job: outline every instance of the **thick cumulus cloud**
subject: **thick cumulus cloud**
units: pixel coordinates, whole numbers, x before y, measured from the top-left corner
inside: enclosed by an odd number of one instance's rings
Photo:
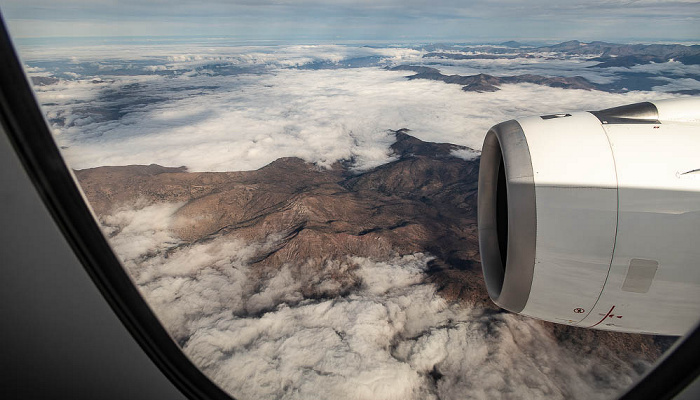
[[[353,257],[334,261],[317,271],[317,279],[333,286],[339,275],[350,276],[343,293],[320,287],[316,297],[306,298],[300,293],[301,278],[293,276],[288,265],[262,275],[248,260],[263,243],[244,243],[226,238],[186,246],[168,233],[172,214],[179,204],[138,205],[121,208],[101,219],[115,249],[150,305],[189,357],[215,382],[239,399],[456,399],[605,398],[612,397],[639,376],[636,368],[612,356],[604,359],[558,345],[538,322],[514,315],[450,304],[437,295],[434,285],[426,283],[426,263],[432,258],[427,254],[413,254],[382,261]]]
[[[228,48],[185,50],[169,55],[163,50],[147,60],[129,60],[126,49],[119,60],[92,62],[76,52],[78,59],[61,67],[63,71],[85,74],[78,79],[65,79],[56,84],[37,87],[37,92],[70,166],[77,169],[106,165],[148,164],[153,163],[170,166],[186,166],[194,171],[225,171],[257,169],[278,158],[295,156],[326,167],[340,160],[353,160],[358,169],[366,169],[392,160],[390,146],[393,140],[388,131],[407,127],[422,140],[456,143],[479,150],[487,128],[501,121],[520,116],[583,109],[596,109],[652,99],[659,95],[649,92],[632,92],[625,94],[559,89],[526,84],[504,85],[500,91],[489,93],[463,92],[460,86],[425,80],[407,81],[407,71],[387,71],[383,66],[421,62],[421,52],[407,48],[373,48],[353,46],[276,46],[272,48],[244,46]],[[507,74],[544,71],[549,75],[572,75],[576,70],[594,74],[571,60],[522,64],[516,60],[477,60],[460,68],[495,74]],[[459,68],[456,63],[446,60],[444,68]],[[46,63],[46,55],[35,54],[36,59]],[[601,72],[598,80],[611,79]]]

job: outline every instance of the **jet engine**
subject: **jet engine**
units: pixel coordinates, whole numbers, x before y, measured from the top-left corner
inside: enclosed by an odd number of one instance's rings
[[[489,295],[498,306],[513,312],[557,323],[616,331],[676,335],[684,334],[696,324],[700,315],[700,98],[684,98],[628,105],[599,111],[562,113],[523,118],[500,123],[489,130],[483,143],[478,188],[478,231],[483,271]]]

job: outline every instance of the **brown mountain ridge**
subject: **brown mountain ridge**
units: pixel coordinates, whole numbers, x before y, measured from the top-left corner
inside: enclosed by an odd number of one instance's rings
[[[352,171],[350,162],[334,164],[330,169],[321,168],[297,158],[281,158],[255,171],[233,172],[187,172],[185,168],[169,168],[156,165],[140,166],[104,167],[74,171],[97,216],[108,215],[121,205],[183,202],[183,206],[176,211],[172,228],[185,246],[224,237],[241,239],[248,243],[265,243],[249,261],[262,276],[284,265],[289,266],[296,279],[304,283],[302,291],[306,298],[337,296],[349,292],[359,283],[350,270],[324,270],[329,262],[357,256],[383,260],[399,255],[427,252],[436,257],[428,265],[428,280],[436,285],[439,294],[447,300],[482,307],[490,312],[500,312],[488,298],[481,274],[476,222],[478,159],[468,160],[454,156],[451,152],[467,148],[451,144],[424,142],[410,135],[408,128],[389,132],[397,138],[391,148],[397,160],[363,172]],[[654,360],[673,340],[641,335],[628,335],[574,328],[543,323],[550,326],[552,334],[557,340],[574,344],[586,352],[612,353],[623,358]],[[324,289],[323,280],[334,280],[334,290]]]

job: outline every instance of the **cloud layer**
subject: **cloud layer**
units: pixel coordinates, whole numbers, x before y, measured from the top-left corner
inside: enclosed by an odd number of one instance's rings
[[[384,261],[355,257],[329,262],[314,279],[331,287],[319,287],[319,298],[306,299],[300,294],[301,278],[294,277],[287,266],[261,275],[247,260],[262,243],[242,243],[226,238],[185,246],[170,235],[168,227],[177,204],[125,207],[101,219],[114,247],[151,306],[185,352],[211,379],[239,399],[268,398],[295,399],[452,399],[611,398],[631,383],[648,364],[631,365],[612,356],[606,358],[559,345],[537,321],[506,313],[497,313],[448,303],[438,295],[434,286],[425,282],[426,263],[432,258],[425,254],[412,254]],[[339,296],[338,286],[345,286],[351,290]],[[341,275],[351,277],[343,283],[336,279]]]
[[[46,75],[47,71],[64,78],[57,84],[37,87],[37,92],[66,157],[73,168],[79,169],[105,165],[150,164],[187,167],[194,171],[224,171],[257,169],[280,157],[295,156],[325,167],[339,160],[354,160],[360,170],[390,161],[391,129],[409,128],[415,136],[425,140],[465,145],[478,150],[488,128],[501,121],[521,116],[584,109],[596,109],[658,98],[658,94],[650,92],[632,92],[624,94],[558,89],[525,84],[503,86],[501,91],[490,93],[470,93],[461,91],[459,86],[423,80],[408,81],[404,78],[412,72],[385,70],[382,66],[436,62],[420,58],[424,52],[409,48],[378,48],[329,45],[325,46],[298,46],[198,48],[168,53],[167,49],[154,50],[153,56],[130,59],[131,51],[117,47],[111,58],[102,59],[99,52],[89,59],[90,49],[78,51],[67,61],[56,51],[63,64],[46,60],[47,54],[37,50],[29,55],[34,73]],[[565,76],[585,74],[600,81],[615,79],[608,71],[595,72],[579,59],[529,62],[517,60],[441,60],[439,67],[451,72],[505,74],[536,73]],[[659,80],[673,88],[688,84],[675,79]]]

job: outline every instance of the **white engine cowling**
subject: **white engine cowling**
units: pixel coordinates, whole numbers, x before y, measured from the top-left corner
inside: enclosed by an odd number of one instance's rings
[[[478,228],[483,270],[489,294],[497,305],[510,311],[558,323],[617,331],[681,335],[694,326],[700,316],[700,98],[688,98],[636,104],[594,112],[581,112],[524,118],[498,124],[489,131],[485,139],[481,157],[478,196]]]

